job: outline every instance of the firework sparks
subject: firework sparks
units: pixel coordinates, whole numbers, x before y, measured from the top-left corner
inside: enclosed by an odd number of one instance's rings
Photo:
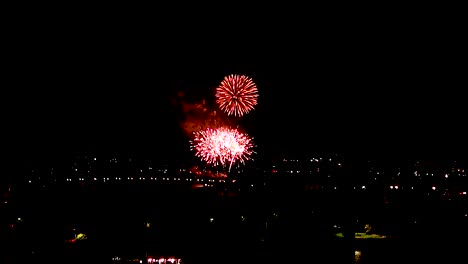
[[[244,75],[231,74],[223,79],[221,83],[216,89],[216,101],[221,109],[229,115],[239,116],[239,117],[247,113],[252,110],[257,103],[258,91],[256,85],[251,78]]]
[[[252,147],[253,149],[252,139],[245,134],[241,133],[237,129],[233,129],[222,127],[223,128],[213,129],[209,128],[195,133],[195,137],[193,142],[192,147],[196,152],[196,155],[209,164],[226,166],[225,165],[229,164],[229,171],[233,163],[238,162],[244,163],[251,158],[250,157],[253,152]]]

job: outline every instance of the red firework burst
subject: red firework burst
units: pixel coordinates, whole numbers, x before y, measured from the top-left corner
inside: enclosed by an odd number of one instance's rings
[[[239,117],[247,113],[252,110],[257,103],[258,91],[256,85],[251,78],[244,75],[231,74],[223,79],[221,83],[216,89],[216,101],[221,109],[229,115],[239,116]]]
[[[238,162],[245,163],[245,161],[250,159],[250,157],[253,152],[252,147],[253,149],[252,139],[245,134],[241,133],[237,129],[233,129],[222,127],[223,128],[213,129],[209,128],[195,133],[195,137],[191,147],[196,151],[196,155],[209,164],[226,166],[225,165],[229,164],[229,171],[233,163]]]

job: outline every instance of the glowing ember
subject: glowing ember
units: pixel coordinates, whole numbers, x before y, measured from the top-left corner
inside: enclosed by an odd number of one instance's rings
[[[223,127],[222,128],[214,129],[209,128],[195,133],[195,137],[191,147],[196,151],[196,155],[209,164],[226,166],[225,165],[229,164],[229,171],[233,163],[238,162],[245,163],[245,161],[250,159],[250,157],[253,152],[252,147],[253,147],[252,140],[247,135],[240,132],[236,129],[232,129]]]
[[[221,83],[216,89],[216,101],[221,109],[229,115],[241,116],[247,113],[252,110],[257,103],[258,91],[256,85],[252,80],[252,79],[244,75],[238,75],[232,74],[225,77]]]

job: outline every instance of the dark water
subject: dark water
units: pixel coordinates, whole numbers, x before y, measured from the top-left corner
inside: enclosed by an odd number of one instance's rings
[[[215,190],[195,190],[187,186],[116,186],[69,186],[65,188],[26,188],[18,192],[8,207],[2,209],[2,242],[5,246],[1,253],[3,263],[112,263],[112,257],[118,256],[123,259],[143,259],[147,256],[178,256],[187,264],[208,263],[359,263],[363,264],[384,263],[424,263],[429,261],[443,263],[458,263],[467,256],[467,244],[464,239],[468,233],[465,220],[448,216],[427,218],[423,223],[416,226],[397,224],[394,218],[389,218],[386,227],[395,224],[399,236],[390,240],[356,240],[351,243],[334,238],[333,225],[345,219],[333,202],[322,197],[287,194],[246,193],[227,195]],[[72,239],[77,232],[86,233],[88,240],[65,244],[66,239]],[[355,253],[360,258],[355,261]]]

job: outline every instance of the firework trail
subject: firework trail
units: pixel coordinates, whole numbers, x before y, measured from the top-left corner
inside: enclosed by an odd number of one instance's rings
[[[229,115],[239,116],[239,117],[247,113],[252,110],[257,103],[258,91],[256,85],[251,78],[244,75],[231,74],[231,75],[225,77],[220,84],[216,89],[216,101],[221,109]]]
[[[214,129],[210,128],[194,133],[195,137],[192,143],[192,147],[196,152],[196,156],[207,162],[209,164],[226,166],[229,162],[229,172],[233,163],[238,162],[245,163],[245,161],[250,159],[250,157],[253,152],[253,146],[252,139],[237,130],[224,127]]]

